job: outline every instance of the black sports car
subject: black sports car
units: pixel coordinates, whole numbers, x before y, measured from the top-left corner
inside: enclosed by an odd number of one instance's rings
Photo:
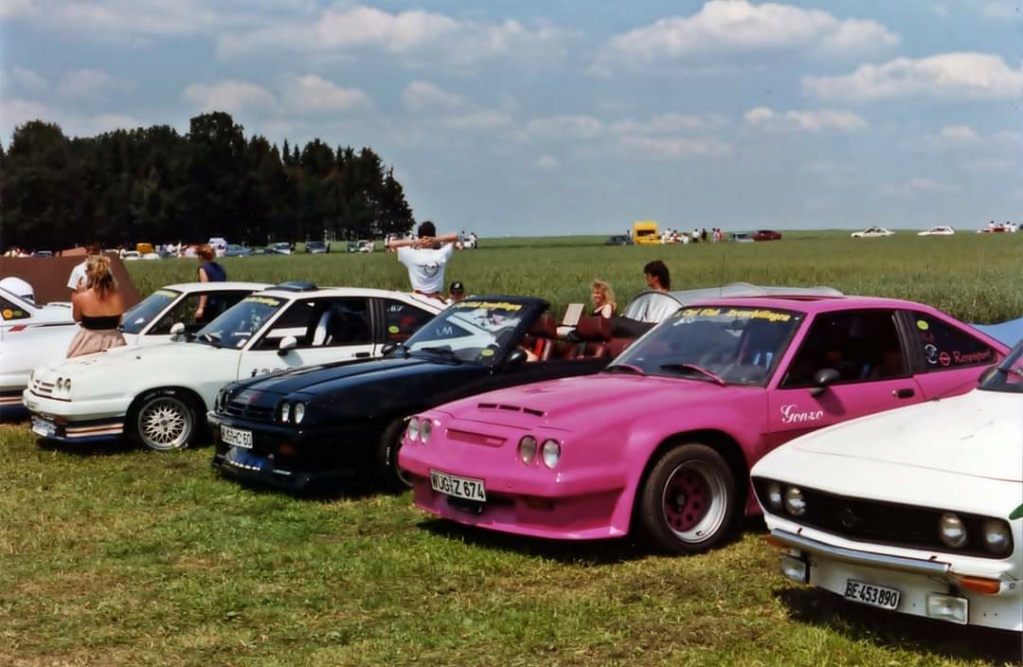
[[[381,359],[362,362],[315,366],[230,384],[221,390],[209,417],[216,445],[213,463],[224,475],[292,490],[327,489],[341,479],[362,473],[374,475],[379,485],[396,490],[406,485],[397,464],[397,453],[407,417],[420,411],[456,399],[499,388],[596,372],[611,359],[613,346],[610,321],[599,317],[581,318],[573,341],[557,340],[557,324],[544,300],[531,297],[492,295],[472,298],[452,305]]]

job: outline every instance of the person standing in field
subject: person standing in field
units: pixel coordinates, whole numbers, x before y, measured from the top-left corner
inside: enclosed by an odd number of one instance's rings
[[[198,269],[198,276],[199,282],[224,282],[228,279],[226,271],[215,259],[215,252],[210,245],[202,245],[198,250],[197,255],[201,264]],[[197,323],[204,324],[215,318],[223,309],[223,303],[215,296],[208,296],[204,294],[199,299],[199,303],[195,313],[195,319]]]
[[[72,296],[72,318],[79,323],[81,328],[70,343],[67,354],[68,358],[99,352],[114,347],[125,346],[125,341],[119,328],[125,309],[124,302],[110,269],[110,258],[100,255],[93,255],[87,260],[86,277],[86,287]]]
[[[71,292],[72,297],[78,292],[87,288],[87,266],[89,258],[100,255],[101,251],[101,244],[93,242],[86,245],[86,259],[74,266],[71,272],[67,283],[67,287]]]
[[[670,274],[668,269],[662,260],[654,260],[644,265],[644,273],[647,284],[650,289],[656,291],[668,291],[670,288]]]
[[[591,295],[594,305],[594,309],[591,315],[599,315],[605,318],[612,318],[616,313],[616,305],[611,287],[607,282],[596,278],[591,285]]]
[[[398,261],[407,267],[410,281],[413,292],[432,298],[445,301],[442,291],[445,283],[444,276],[446,265],[453,255],[454,245],[458,238],[457,233],[437,237],[434,222],[425,220],[418,228],[416,240],[392,240],[388,247],[396,249]]]

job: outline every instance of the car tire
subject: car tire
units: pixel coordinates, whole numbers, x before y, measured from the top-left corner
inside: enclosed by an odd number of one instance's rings
[[[711,447],[696,443],[685,443],[673,447],[665,452],[651,469],[639,494],[637,516],[642,536],[655,550],[677,554],[696,554],[705,552],[721,544],[733,529],[738,508],[735,479],[731,469],[723,457]]]
[[[412,487],[411,479],[398,467],[398,454],[401,447],[406,425],[406,419],[398,419],[391,423],[385,430],[378,445],[376,458],[377,476],[381,487],[386,490],[396,492],[404,491]]]
[[[130,411],[126,425],[130,430],[130,436],[133,441],[155,451],[173,451],[187,448],[201,430],[199,414],[192,396],[179,389],[159,389],[147,393],[140,397]]]

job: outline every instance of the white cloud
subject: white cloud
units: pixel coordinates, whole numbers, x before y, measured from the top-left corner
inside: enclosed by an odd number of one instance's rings
[[[6,145],[16,126],[35,120],[41,120],[47,122],[54,122],[54,110],[47,105],[34,101],[14,98],[10,99],[5,98],[0,99],[0,129],[3,133],[2,139]]]
[[[316,75],[306,75],[291,78],[283,83],[282,97],[289,109],[302,114],[308,114],[356,111],[372,107],[372,99],[360,89],[340,87],[333,82]]]
[[[981,13],[984,18],[995,20],[1002,20],[1016,18],[1020,17],[1021,8],[1019,0],[999,0],[997,1],[987,2],[982,8]]]
[[[853,112],[827,109],[798,111],[794,110],[781,113],[766,107],[757,107],[744,113],[744,122],[748,129],[769,133],[807,132],[816,133],[829,131],[850,132],[862,130],[868,127],[867,121]]]
[[[212,84],[189,84],[183,94],[183,98],[192,103],[202,111],[222,110],[235,113],[251,109],[264,110],[273,110],[278,106],[273,94],[262,87],[246,82],[230,80],[225,80]]]
[[[1006,158],[986,158],[984,159],[979,159],[966,162],[964,166],[968,171],[983,173],[989,173],[1007,171],[1012,170],[1017,168],[1017,160]]]
[[[29,22],[43,28],[106,41],[123,41],[141,37],[184,35],[216,31],[226,26],[246,24],[252,15],[242,7],[232,7],[219,11],[201,0],[17,0],[13,2],[4,0],[5,7],[0,12],[2,18]]]
[[[513,119],[504,112],[482,109],[443,118],[441,122],[443,126],[454,130],[483,131],[509,127],[513,125]]]
[[[48,88],[48,81],[42,76],[30,70],[16,66],[10,69],[10,78],[22,88],[31,92],[38,92]]]
[[[726,126],[729,122],[724,116],[717,114],[694,115],[674,113],[656,115],[645,121],[629,120],[613,122],[610,126],[610,132],[619,134],[653,135],[712,130]]]
[[[557,170],[560,166],[560,162],[554,156],[548,155],[542,155],[537,160],[536,165],[540,170],[549,171]]]
[[[917,97],[959,100],[1013,99],[1023,95],[1023,69],[1012,69],[998,56],[980,53],[963,52],[942,54],[919,59],[899,58],[880,65],[861,65],[853,74],[831,77],[805,77],[802,82],[804,93],[819,98],[859,103],[888,99]]]
[[[661,19],[652,24],[614,37],[598,54],[594,64],[594,71],[603,72],[652,64],[664,61],[676,61],[693,56],[734,56],[786,52],[813,51],[833,55],[855,54],[889,48],[899,43],[900,37],[875,21],[854,19],[842,20],[825,11],[774,3],[753,4],[745,0],[711,0],[692,16]]]
[[[580,115],[561,115],[544,118],[534,119],[528,122],[524,129],[524,135],[528,138],[564,138],[591,139],[601,134],[604,128],[603,123],[597,119],[590,116]]]
[[[698,157],[720,157],[732,153],[734,149],[733,145],[716,138],[688,138],[684,137],[656,138],[645,136],[622,136],[620,140],[620,145],[623,150],[633,156],[664,160],[684,159]]]
[[[935,195],[950,194],[958,192],[958,188],[954,186],[946,184],[930,179],[919,177],[913,177],[895,185],[884,186],[881,190],[881,194],[907,198],[911,198],[923,195]]]
[[[225,57],[237,57],[274,50],[316,54],[337,54],[362,49],[381,51],[405,58],[410,66],[422,67],[426,61],[441,61],[465,67],[493,58],[532,58],[561,57],[565,32],[545,23],[533,30],[512,19],[497,24],[457,20],[442,14],[418,10],[391,13],[377,8],[357,6],[325,9],[314,15],[300,16],[287,20],[266,21],[255,29],[231,31],[218,37],[217,53]]]
[[[413,81],[406,86],[402,93],[402,100],[406,109],[410,111],[420,111],[428,109],[453,109],[462,106],[464,102],[458,95],[448,92],[433,84],[423,81]]]
[[[972,151],[992,153],[1017,152],[1023,151],[1023,133],[1014,131],[1000,131],[985,135],[980,134],[971,127],[966,125],[944,126],[936,135],[930,135],[923,138],[923,145],[930,150],[942,152],[951,151]]]
[[[83,69],[63,74],[58,84],[58,89],[62,95],[74,98],[101,98],[105,93],[131,89],[133,85],[126,81],[113,76],[104,71],[92,69]]]

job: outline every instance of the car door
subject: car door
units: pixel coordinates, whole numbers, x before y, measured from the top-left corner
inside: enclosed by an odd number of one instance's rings
[[[996,350],[968,330],[933,314],[920,311],[907,310],[902,312],[910,350],[910,358],[913,363],[916,377],[926,400],[964,393],[974,387],[984,369],[1000,361],[1000,355]]]
[[[253,377],[281,370],[323,363],[353,360],[372,357],[375,347],[371,322],[370,303],[367,297],[330,297],[296,299],[246,348],[239,361],[238,378]],[[297,342],[292,349],[285,351],[280,349],[281,342],[291,336]]]
[[[864,309],[820,313],[805,325],[808,329],[787,367],[779,372],[769,398],[768,433],[766,439],[769,448],[816,429],[870,414],[921,402],[927,397],[912,373],[912,360],[906,350],[902,321],[894,309]],[[828,367],[840,373],[838,380],[822,388],[814,383],[815,374]]]

